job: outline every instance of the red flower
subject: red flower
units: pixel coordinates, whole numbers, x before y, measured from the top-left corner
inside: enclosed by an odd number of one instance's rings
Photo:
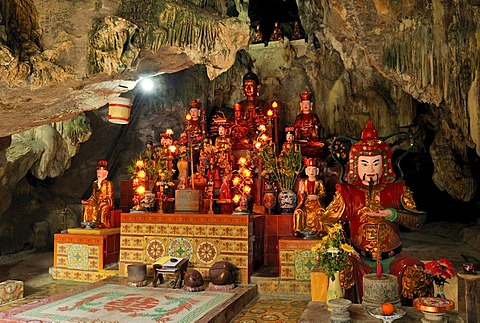
[[[454,266],[447,258],[442,258],[437,261],[432,261],[426,264],[425,265],[425,273],[438,284],[443,284],[446,279],[450,279],[455,275]]]

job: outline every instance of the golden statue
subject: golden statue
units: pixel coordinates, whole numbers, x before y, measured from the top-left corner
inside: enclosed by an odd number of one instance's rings
[[[263,41],[263,36],[261,32],[260,24],[259,23],[256,27],[256,31],[253,39],[252,42],[254,44],[262,43]]]
[[[286,129],[285,127],[286,135],[286,141],[283,143],[282,148],[280,155],[282,156],[286,156],[287,155],[291,152],[292,148],[296,151],[295,143],[294,128],[292,127],[287,127]]]
[[[272,34],[271,33],[270,41],[275,41],[282,40],[283,38],[283,34],[279,26],[279,23],[277,22],[275,22],[274,26],[274,30]]]
[[[304,33],[300,24],[298,20],[296,20],[294,24],[294,28],[292,34],[292,40],[296,40],[305,38]]]
[[[107,164],[108,166],[107,160],[99,160],[97,164],[97,180],[94,181],[92,185],[92,194],[88,200],[83,200],[80,202],[84,205],[83,210],[83,221],[82,226],[92,226],[86,223],[93,223],[94,228],[95,227],[103,228],[112,226],[110,215],[113,208],[113,199],[114,195],[113,190],[113,183],[106,179],[108,175]]]
[[[298,204],[294,212],[293,221],[293,229],[295,237],[303,237],[308,238],[316,236],[325,232],[322,224],[320,218],[324,209],[323,201],[326,195],[324,184],[317,176],[319,173],[319,169],[316,164],[316,160],[312,158],[305,158],[305,172],[308,177],[300,181],[297,194],[298,198]]]
[[[267,103],[259,98],[261,86],[258,76],[254,72],[249,72],[243,76],[243,91],[246,98],[238,103],[234,105],[235,113],[235,123],[231,129],[231,134],[235,143],[250,143],[255,136],[258,125],[265,123],[265,114]]]

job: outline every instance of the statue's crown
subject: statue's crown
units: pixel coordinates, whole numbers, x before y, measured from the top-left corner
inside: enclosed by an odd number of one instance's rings
[[[199,109],[201,105],[200,102],[199,102],[196,100],[191,100],[189,104],[190,108],[195,108]]]
[[[97,165],[97,169],[107,169],[108,164],[107,160],[98,160]]]
[[[299,95],[301,99],[301,101],[308,101],[306,100],[310,101],[311,99],[311,93],[310,93],[306,91],[304,92]]]
[[[318,167],[317,164],[317,160],[314,158],[304,158],[305,167]]]

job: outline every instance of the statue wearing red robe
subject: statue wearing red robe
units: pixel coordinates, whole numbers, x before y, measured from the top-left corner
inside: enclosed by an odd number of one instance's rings
[[[404,181],[396,181],[391,162],[391,147],[380,139],[370,120],[362,134],[362,139],[351,148],[349,157],[350,165],[346,184],[337,184],[335,197],[322,215],[322,222],[331,223],[338,221],[348,224],[350,241],[361,257],[354,260],[354,276],[360,301],[363,295],[362,278],[364,274],[377,270],[397,276],[400,290],[403,300],[426,295],[427,289],[423,282],[415,275],[423,269],[423,262],[406,255],[402,250],[402,243],[398,227],[403,226],[413,230],[420,230],[426,214],[416,210],[416,206],[410,189],[406,186]]]

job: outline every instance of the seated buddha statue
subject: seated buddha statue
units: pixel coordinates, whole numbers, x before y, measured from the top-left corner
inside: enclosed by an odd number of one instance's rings
[[[245,99],[234,105],[235,113],[235,123],[232,127],[232,135],[239,136],[243,136],[240,141],[250,143],[255,136],[258,125],[263,124],[264,122],[267,103],[264,101],[258,98],[260,93],[261,85],[258,77],[254,72],[249,72],[243,76],[243,90]]]
[[[294,133],[296,140],[301,146],[302,155],[309,158],[318,158],[323,157],[324,143],[319,136],[322,126],[318,115],[312,112],[311,93],[306,91],[300,94],[300,107],[301,113],[297,115],[294,124]]]

